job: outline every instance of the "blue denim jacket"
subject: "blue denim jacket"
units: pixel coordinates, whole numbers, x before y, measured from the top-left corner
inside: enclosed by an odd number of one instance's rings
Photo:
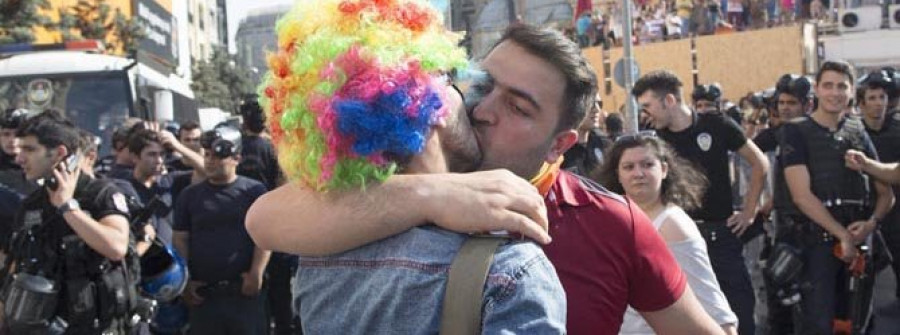
[[[337,255],[328,257],[301,257],[293,293],[295,311],[299,311],[304,334],[437,334],[440,327],[441,308],[450,265],[466,236],[432,226],[415,228],[401,234]],[[553,267],[541,249],[532,242],[510,241],[500,246],[495,254],[483,295],[482,333],[487,334],[565,334],[566,296]]]

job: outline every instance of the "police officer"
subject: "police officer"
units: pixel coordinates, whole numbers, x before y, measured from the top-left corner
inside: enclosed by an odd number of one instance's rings
[[[701,113],[717,112],[721,110],[721,102],[722,92],[721,87],[716,83],[706,85],[697,85],[691,95],[694,109],[696,112]]]
[[[266,185],[269,190],[273,189],[281,183],[281,174],[274,148],[270,140],[264,136],[266,117],[258,101],[257,94],[248,94],[240,104],[240,111],[243,119],[242,126],[243,130],[241,160],[238,170],[238,174],[255,179]]]
[[[8,249],[11,275],[5,285],[5,322],[13,334],[125,334],[128,330],[135,301],[135,274],[124,266],[129,244],[128,209],[124,197],[112,183],[83,176],[77,165],[79,136],[76,128],[56,112],[48,111],[27,120],[17,131],[21,148],[17,160],[29,180],[40,181],[44,186],[27,197],[17,215],[11,245]]]
[[[882,183],[874,182],[874,192],[867,176],[844,166],[844,155],[849,148],[860,150],[873,157],[878,157],[860,119],[846,116],[842,112],[850,104],[854,88],[854,71],[847,62],[825,61],[816,76],[815,93],[818,101],[816,110],[808,116],[792,120],[782,127],[782,137],[779,145],[780,157],[789,197],[775,195],[779,208],[779,227],[789,227],[793,232],[794,245],[802,249],[803,270],[800,276],[802,282],[799,323],[795,324],[799,334],[831,334],[834,318],[847,319],[836,314],[840,300],[842,282],[848,278],[847,265],[856,259],[858,251],[856,246],[864,241],[886,215],[893,199],[890,189]],[[858,320],[854,327],[862,326],[865,321]]]
[[[789,121],[808,114],[812,107],[812,83],[805,77],[785,73],[777,82],[774,91],[767,104],[771,112],[771,127],[763,130],[753,140],[765,152],[770,155],[772,178],[772,192],[782,199],[789,198],[783,172],[780,167],[777,155],[777,149],[782,125]],[[787,305],[793,303],[789,296],[794,292],[783,286],[796,284],[792,282],[782,283],[774,281],[768,267],[763,271],[766,293],[767,315],[766,326],[768,330],[767,334],[788,334],[793,333],[793,326],[792,307]],[[772,196],[763,205],[761,210],[767,218],[771,216],[772,212],[779,213],[792,209],[779,206],[784,201],[776,203]],[[769,248],[784,241],[777,235],[777,226],[771,231]],[[770,256],[766,263],[767,267],[775,260]]]
[[[642,111],[660,136],[675,149],[678,154],[702,169],[710,181],[710,186],[704,195],[702,207],[688,214],[698,223],[698,228],[706,241],[711,264],[729,304],[739,319],[739,334],[755,334],[754,312],[755,296],[743,253],[743,245],[740,239],[755,218],[769,162],[755,144],[747,139],[742,129],[722,113],[701,113],[690,108],[682,97],[682,82],[673,72],[663,70],[650,72],[637,81],[632,91]],[[735,211],[733,204],[733,191],[729,172],[729,153],[736,153],[751,165],[750,185],[740,211]],[[695,101],[706,100],[714,102],[718,99],[707,97]]]
[[[237,129],[225,126],[206,132],[202,137],[207,180],[184,189],[177,202],[175,208],[174,244],[177,250],[187,261],[191,279],[182,296],[190,309],[191,334],[262,334],[266,332],[266,323],[262,299],[260,295],[264,272],[271,253],[255,246],[244,225],[244,218],[251,204],[267,190],[263,184],[252,179],[237,175],[236,168],[240,159],[241,146],[241,135]]]
[[[875,147],[882,162],[893,163],[900,161],[900,113],[896,112],[888,114],[888,104],[891,93],[896,87],[892,76],[884,70],[873,72],[861,78],[858,85],[856,97],[861,111],[865,127]],[[892,266],[895,274],[896,282],[900,283],[900,206],[894,205],[884,219],[881,230],[890,251],[894,256]],[[900,186],[894,185],[893,190],[895,195],[900,194]],[[896,288],[895,296],[900,300],[900,287]]]
[[[0,171],[11,170],[22,170],[15,162],[15,157],[18,151],[18,140],[15,135],[16,130],[18,126],[24,119],[27,111],[23,109],[9,109],[4,111],[0,111],[0,138]]]
[[[25,196],[37,189],[37,185],[27,180],[20,166],[14,161],[19,151],[19,140],[16,136],[16,130],[25,119],[28,111],[24,109],[9,109],[0,112],[0,185],[3,195],[0,199],[0,207],[4,208],[0,216],[0,249],[8,243],[12,227],[14,215]]]
[[[578,133],[578,142],[565,152],[562,168],[577,174],[586,176],[591,173],[594,169],[602,164],[604,156],[604,150],[611,145],[609,138],[603,134],[600,128],[600,122],[602,118],[604,122],[617,118],[609,119],[602,110],[603,102],[601,98],[598,94],[594,103],[577,129]]]

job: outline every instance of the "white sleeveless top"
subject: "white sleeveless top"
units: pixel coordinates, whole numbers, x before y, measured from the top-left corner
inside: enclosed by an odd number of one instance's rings
[[[686,275],[688,284],[704,309],[718,325],[733,324],[737,326],[738,319],[731,309],[718,283],[710,262],[705,242],[698,231],[694,222],[680,206],[669,204],[652,222],[657,232],[665,220],[670,219],[694,231],[688,239],[676,242],[667,242],[667,246]],[[655,334],[653,330],[640,315],[637,311],[629,306],[625,313],[622,325],[619,334]]]

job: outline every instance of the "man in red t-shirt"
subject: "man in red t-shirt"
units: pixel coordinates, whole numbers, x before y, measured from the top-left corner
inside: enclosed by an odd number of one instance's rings
[[[593,103],[597,83],[595,73],[574,43],[557,32],[519,25],[510,27],[481,64],[486,73],[482,80],[472,84],[472,91],[483,95],[471,112],[476,137],[484,153],[481,169],[492,171],[464,174],[396,175],[361,192],[339,192],[323,195],[298,185],[286,185],[260,198],[247,215],[247,227],[257,244],[265,248],[304,255],[323,255],[345,251],[426,223],[435,223],[447,229],[463,232],[506,230],[520,232],[545,245],[544,250],[556,269],[567,295],[569,334],[617,334],[627,305],[634,306],[657,332],[668,334],[717,334],[723,331],[703,310],[688,287],[683,273],[647,218],[632,202],[610,193],[594,183],[559,170],[560,156],[578,140],[575,128]],[[532,178],[534,186],[521,178]],[[545,232],[549,216],[549,235]],[[300,212],[305,219],[295,219]]]

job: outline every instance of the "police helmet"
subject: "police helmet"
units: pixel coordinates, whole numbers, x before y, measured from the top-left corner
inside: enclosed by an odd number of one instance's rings
[[[717,82],[709,85],[697,85],[694,90],[691,96],[694,102],[701,100],[705,100],[713,102],[718,102],[722,95],[722,91]]]
[[[891,99],[896,99],[900,94],[900,72],[892,67],[887,66],[880,69],[885,72],[892,81],[894,85],[892,89],[888,90],[888,93]]]
[[[242,117],[244,125],[251,131],[256,132],[262,132],[265,128],[266,116],[258,102],[258,95],[254,94],[246,94],[242,100],[239,107],[240,113]]]
[[[215,157],[222,158],[227,158],[239,154],[242,148],[241,139],[241,133],[233,127],[226,125],[219,125],[213,129],[203,133],[200,140],[202,147],[206,150],[210,150]]]
[[[792,74],[785,74],[777,81],[774,99],[777,104],[777,95],[783,93],[793,96],[805,104],[811,100],[812,93],[812,82],[806,76],[799,76]]]
[[[17,129],[27,118],[28,114],[28,110],[24,109],[6,109],[0,117],[0,128],[11,129]]]
[[[141,275],[140,288],[142,293],[146,296],[162,302],[170,301],[178,297],[184,289],[188,281],[188,275],[187,268],[183,260],[174,249],[158,240],[155,240],[151,245],[146,252],[141,258],[140,262],[141,266]]]
[[[886,92],[890,92],[891,90],[895,88],[894,79],[891,74],[886,71],[882,70],[878,70],[866,74],[859,78],[857,85],[859,86],[872,87],[883,88]]]

